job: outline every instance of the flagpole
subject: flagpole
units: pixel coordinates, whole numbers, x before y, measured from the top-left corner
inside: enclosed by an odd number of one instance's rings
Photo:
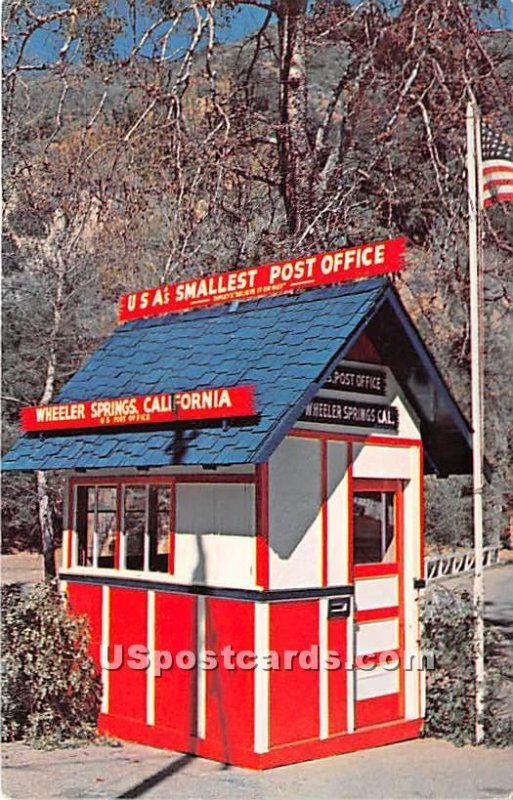
[[[480,168],[480,121],[475,101],[472,95],[467,105],[467,162],[469,229],[470,320],[471,362],[471,384],[473,443],[473,504],[475,565],[473,585],[473,595],[475,618],[474,642],[475,648],[475,709],[476,715],[475,734],[476,744],[482,743],[484,736],[483,721],[485,686],[484,649],[484,622],[483,618],[484,596],[483,555],[483,437],[482,388],[482,327],[481,316],[480,211],[481,207]]]

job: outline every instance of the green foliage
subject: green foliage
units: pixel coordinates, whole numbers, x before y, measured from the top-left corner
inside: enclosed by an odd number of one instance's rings
[[[423,651],[433,653],[435,660],[435,669],[427,674],[426,716],[424,730],[424,735],[449,739],[459,746],[474,742],[475,720],[474,646],[474,613],[471,595],[466,591],[457,592],[437,586],[429,589],[426,595],[423,610]],[[504,638],[496,627],[486,624],[485,631],[486,693],[484,718],[485,744],[497,746],[509,746],[513,744],[513,719],[507,712],[507,680],[512,678],[513,666],[506,655]]]
[[[2,674],[3,680],[2,741],[22,740],[36,746],[55,746],[64,742],[94,739],[101,694],[100,680],[93,662],[88,653],[88,630],[85,618],[70,615],[66,609],[64,601],[54,584],[45,583],[26,590],[18,585],[2,587],[3,624],[2,629]]]

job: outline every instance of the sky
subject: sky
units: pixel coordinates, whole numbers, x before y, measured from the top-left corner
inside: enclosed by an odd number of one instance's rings
[[[259,28],[266,16],[266,12],[254,6],[243,5],[231,14],[229,23],[219,27],[217,32],[220,42],[227,43],[239,40],[249,35]],[[52,30],[41,30],[34,35],[25,53],[25,63],[51,63],[57,59],[59,49],[62,45],[62,41]],[[487,27],[513,30],[513,0],[500,0],[502,11],[501,17],[494,13],[489,15],[486,21]],[[183,49],[190,40],[189,34],[179,33],[170,40],[170,50],[169,55],[175,59],[179,59],[183,53]],[[119,52],[128,51],[132,45],[131,36],[120,37],[118,48]],[[127,6],[124,0],[114,0],[113,5],[114,13],[124,16]],[[50,0],[44,4],[46,9],[54,7],[58,8],[62,7],[60,0]],[[149,43],[142,51],[143,55],[151,58],[152,52],[152,47]],[[140,31],[144,30],[148,20],[141,16],[138,27]],[[5,58],[10,61],[8,49]],[[158,28],[154,35],[158,38]],[[71,47],[69,55],[74,55]],[[80,58],[76,53],[75,58]]]

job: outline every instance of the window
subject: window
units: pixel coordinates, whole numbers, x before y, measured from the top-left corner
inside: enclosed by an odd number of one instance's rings
[[[116,487],[108,486],[79,486],[77,490],[77,508],[76,527],[78,538],[78,564],[82,566],[92,566],[106,568],[114,568],[117,529],[116,498]]]
[[[396,559],[395,515],[394,492],[388,491],[358,491],[353,494],[353,522],[354,564],[383,563],[393,563]]]
[[[122,527],[125,539],[125,562],[124,566],[128,569],[139,570],[144,570],[144,551],[147,514],[147,486],[126,486],[124,492],[124,518]]]
[[[139,483],[114,486],[95,485],[77,486],[75,525],[78,546],[76,564],[82,566],[113,568],[118,564],[117,551],[118,530],[121,536],[121,545],[119,549],[119,567],[130,570],[168,572],[171,541],[172,490],[169,484],[147,484]],[[121,520],[117,515],[118,503],[121,510]]]
[[[151,571],[167,572],[170,548],[171,518],[171,491],[169,487],[163,486],[150,486],[149,493],[149,543],[150,547],[149,560],[149,567]]]

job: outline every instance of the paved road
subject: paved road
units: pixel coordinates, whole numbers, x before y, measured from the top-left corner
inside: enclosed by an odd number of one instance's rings
[[[490,568],[484,572],[485,592],[485,618],[500,628],[507,642],[509,651],[513,657],[513,560],[506,564]],[[472,588],[472,574],[464,575],[439,581],[446,587],[451,589]]]
[[[419,740],[272,770],[261,773],[221,766],[217,763],[132,744],[115,747],[101,746],[51,752],[33,751],[21,745],[9,745],[4,748],[3,792],[13,798],[165,798],[253,800],[303,800],[337,798],[375,800],[382,799],[465,798],[469,800],[513,800],[513,751],[454,747],[448,743],[436,740]]]

